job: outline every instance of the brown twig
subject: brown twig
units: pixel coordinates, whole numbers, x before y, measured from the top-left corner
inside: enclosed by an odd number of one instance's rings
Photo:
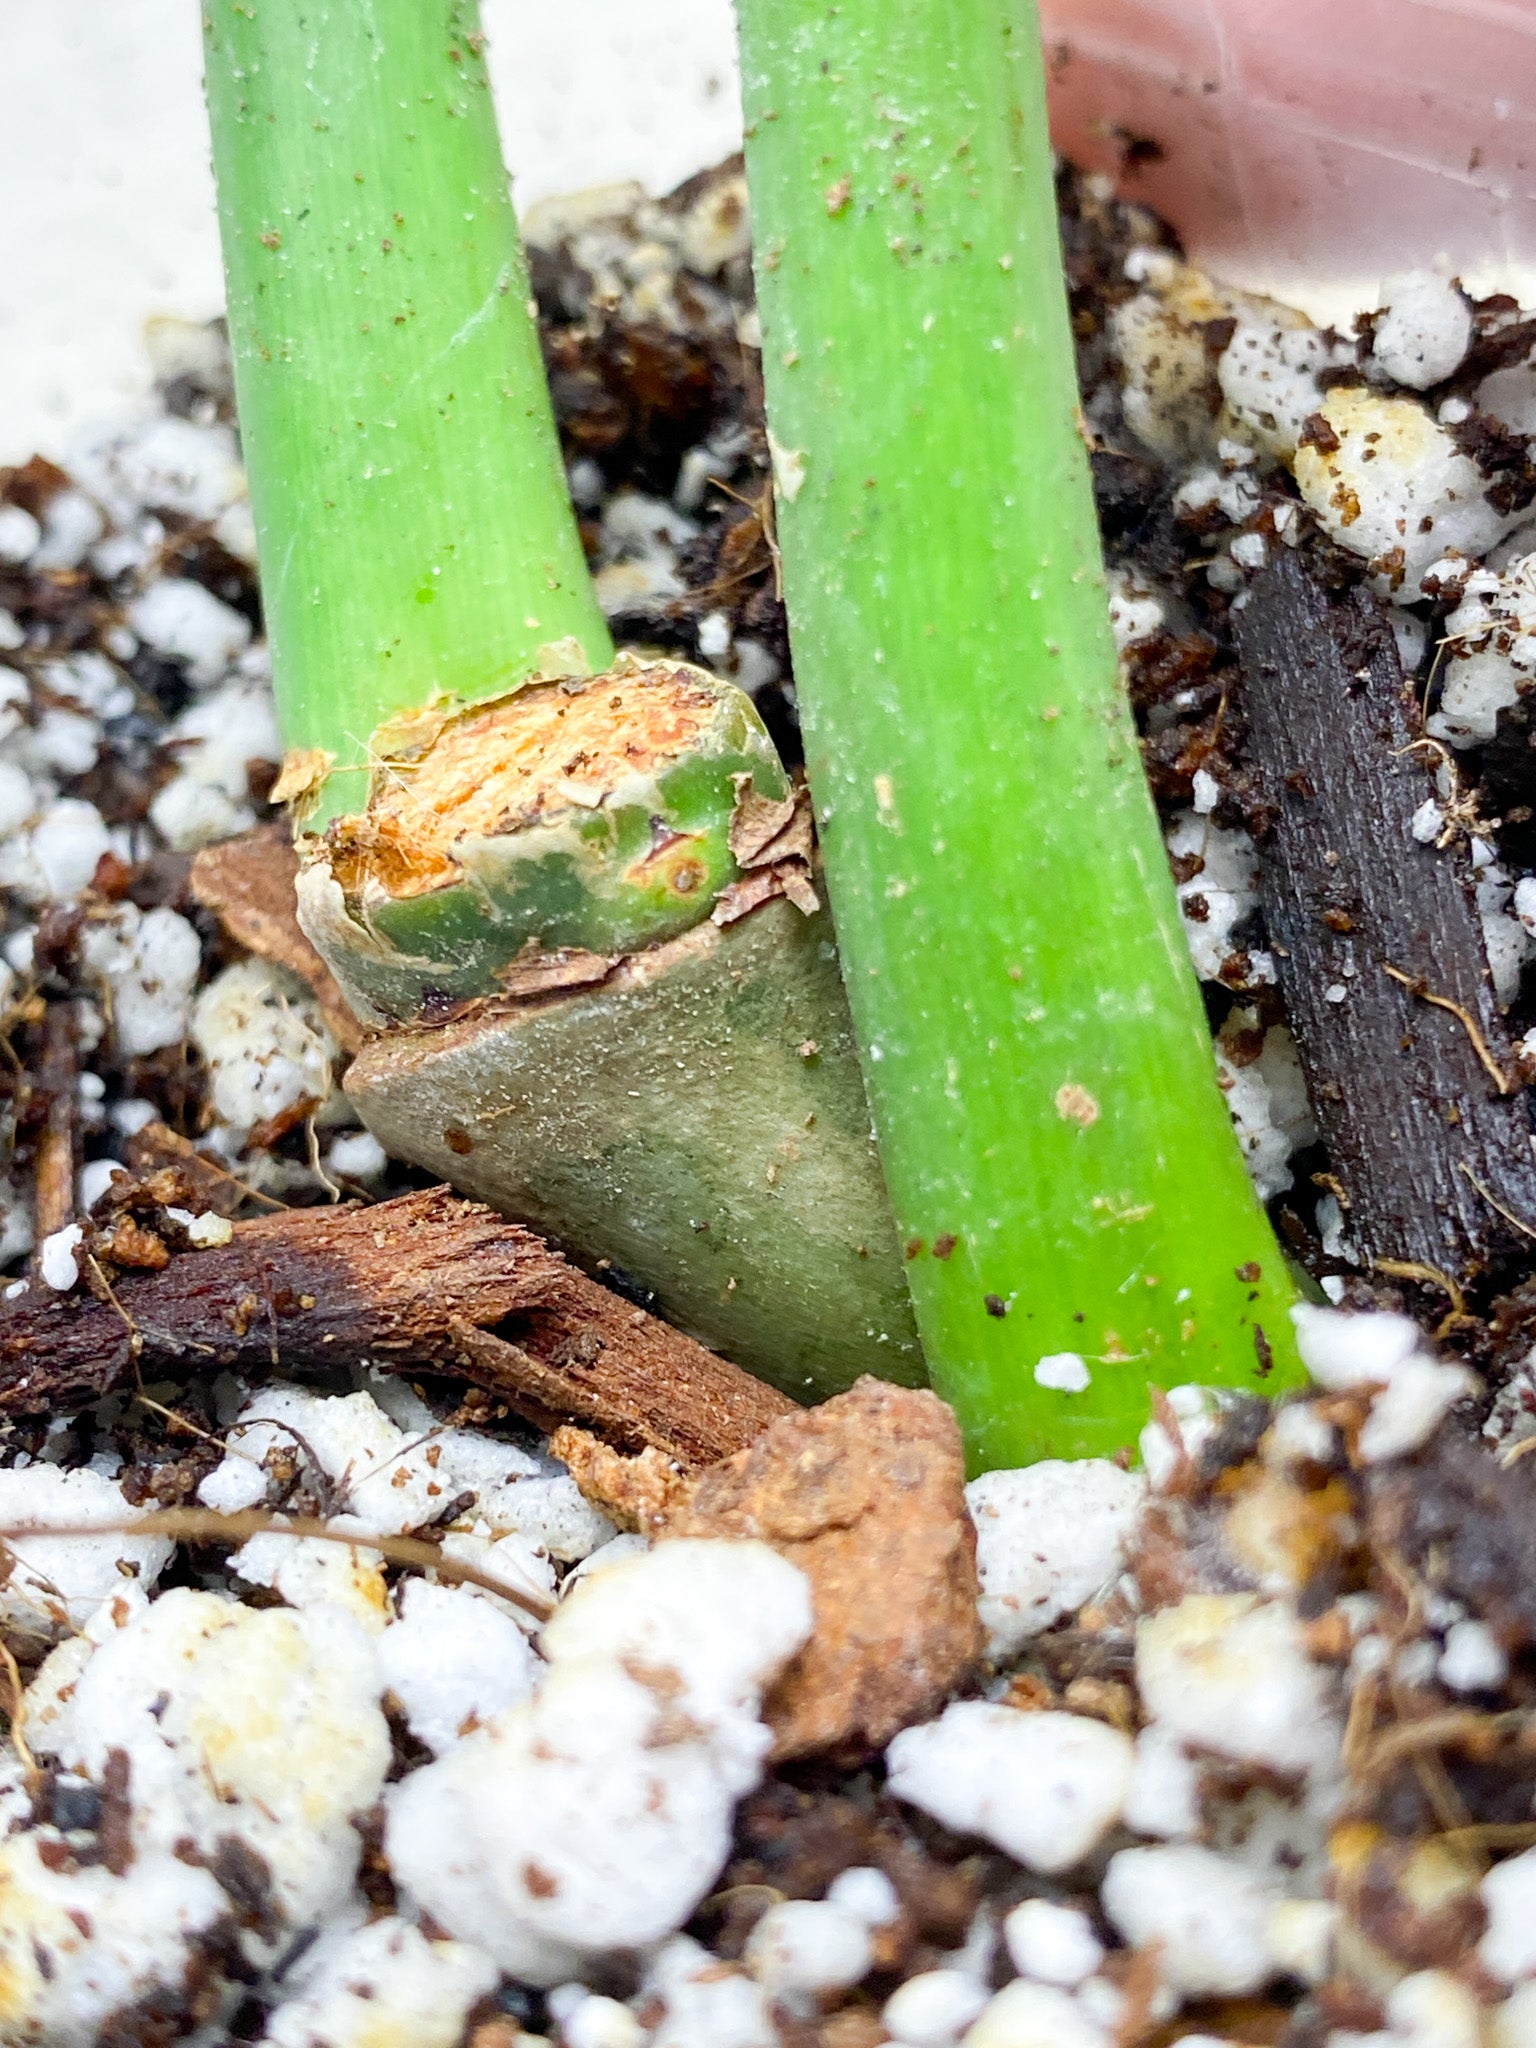
[[[555,1603],[543,1595],[527,1591],[443,1553],[438,1546],[414,1537],[339,1531],[320,1518],[278,1515],[258,1510],[223,1513],[209,1509],[170,1508],[115,1522],[11,1525],[0,1527],[0,1545],[40,1538],[96,1537],[103,1534],[162,1535],[179,1542],[225,1542],[239,1545],[266,1533],[342,1544],[354,1551],[375,1550],[390,1564],[434,1572],[446,1582],[469,1584],[505,1599],[542,1622],[552,1615]]]

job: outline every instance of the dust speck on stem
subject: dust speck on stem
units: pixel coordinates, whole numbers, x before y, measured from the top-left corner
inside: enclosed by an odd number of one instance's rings
[[[1055,1092],[1054,1103],[1058,1116],[1064,1120],[1076,1123],[1080,1128],[1087,1129],[1099,1119],[1101,1112],[1099,1103],[1088,1089],[1076,1083],[1065,1083]]]

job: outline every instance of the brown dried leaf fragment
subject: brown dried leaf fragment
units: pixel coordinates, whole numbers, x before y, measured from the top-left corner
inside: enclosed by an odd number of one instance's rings
[[[766,902],[786,893],[773,869],[760,869],[746,875],[740,880],[729,885],[719,893],[711,913],[711,922],[722,927],[732,924]]]
[[[792,858],[770,867],[755,868],[720,892],[711,913],[711,921],[718,926],[728,926],[775,897],[785,896],[804,915],[812,915],[819,907],[819,899],[812,883],[808,863]]]
[[[290,749],[284,757],[278,777],[269,794],[269,801],[275,804],[298,804],[318,790],[334,763],[336,755],[324,749]]]
[[[757,794],[748,776],[736,776],[737,802],[729,832],[729,846],[740,867],[749,870],[796,858],[810,864],[815,849],[809,789],[802,784],[783,800],[764,799]]]
[[[775,842],[794,818],[798,807],[796,795],[792,794],[781,799],[766,798],[757,793],[752,775],[740,774],[733,778],[737,799],[727,837],[731,853],[741,867],[747,869],[763,864],[766,850]]]

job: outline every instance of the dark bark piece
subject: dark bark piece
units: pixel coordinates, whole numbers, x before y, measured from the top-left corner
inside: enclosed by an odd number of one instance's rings
[[[295,1211],[238,1223],[228,1246],[178,1255],[161,1271],[118,1275],[109,1301],[80,1289],[57,1296],[38,1282],[0,1310],[0,1413],[25,1414],[67,1409],[120,1386],[138,1369],[213,1371],[227,1366],[253,1376],[365,1358],[385,1370],[458,1370],[546,1428],[574,1418],[626,1450],[653,1444],[690,1467],[732,1454],[793,1405],[767,1387],[578,1272],[537,1236],[443,1186],[369,1207]]]
[[[1331,595],[1292,551],[1283,548],[1251,584],[1248,604],[1234,618],[1252,763],[1262,783],[1268,823],[1260,842],[1262,905],[1316,1120],[1348,1204],[1347,1228],[1364,1259],[1409,1261],[1468,1276],[1531,1242],[1500,1208],[1536,1233],[1536,1163],[1506,1027],[1492,991],[1465,841],[1442,850],[1414,842],[1411,817],[1433,790],[1433,751],[1417,746],[1418,724],[1389,627],[1367,591]]]
[[[309,985],[336,1040],[345,1052],[354,1054],[364,1039],[363,1029],[325,963],[297,923],[295,889],[298,864],[289,827],[281,822],[260,825],[237,838],[201,850],[191,869],[191,890],[198,904],[216,914],[231,938],[258,956],[293,971]]]

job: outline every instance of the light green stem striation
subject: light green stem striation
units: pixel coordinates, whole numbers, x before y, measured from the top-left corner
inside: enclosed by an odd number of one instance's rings
[[[1058,245],[1041,56],[1033,7],[992,0],[906,0],[899,6],[740,0],[748,146],[782,558],[808,761],[854,1025],[932,1380],[958,1411],[977,1467],[1121,1449],[1147,1415],[1148,1384],[1193,1381],[1271,1391],[1299,1376],[1288,1319],[1292,1285],[1234,1143],[1111,642]]]
[[[204,0],[206,73],[239,409],[263,574],[263,591],[284,744],[335,756],[338,767],[310,824],[362,804],[370,737],[381,721],[446,693],[463,703],[507,691],[541,667],[551,675],[604,668],[613,651],[586,568],[567,494],[486,72],[475,0]]]

